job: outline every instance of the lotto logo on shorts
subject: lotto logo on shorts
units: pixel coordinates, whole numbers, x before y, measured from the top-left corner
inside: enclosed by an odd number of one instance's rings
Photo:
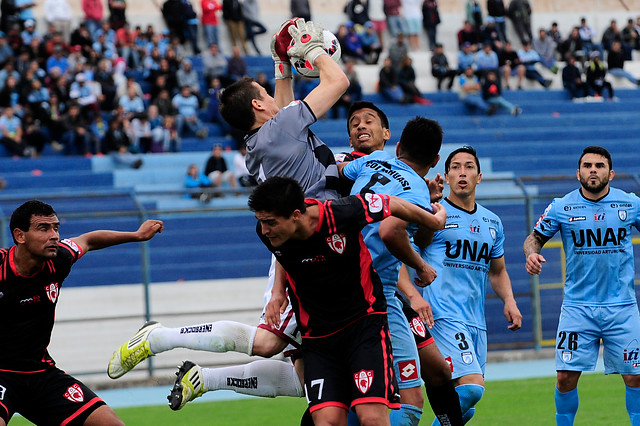
[[[414,359],[409,361],[398,362],[398,366],[400,373],[400,381],[406,381],[416,379],[418,379],[418,371]]]
[[[452,373],[454,372],[454,366],[451,357],[449,356],[450,357],[446,357],[445,360],[449,366]]]
[[[69,387],[67,391],[64,395],[65,398],[72,402],[80,403],[84,401],[84,395],[82,390],[78,384],[74,384],[73,386]]]
[[[357,387],[361,392],[365,395],[370,388],[373,380],[374,372],[370,370],[366,371],[365,370],[361,370],[354,374],[354,379]]]

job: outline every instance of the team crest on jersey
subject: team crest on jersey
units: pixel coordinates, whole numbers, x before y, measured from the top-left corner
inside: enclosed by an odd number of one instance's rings
[[[372,385],[374,373],[372,370],[361,370],[354,374],[354,378],[357,388],[365,395]]]
[[[82,389],[77,383],[72,386],[68,388],[64,395],[65,398],[72,402],[80,403],[84,401],[84,395]]]
[[[570,351],[563,351],[562,354],[562,358],[563,362],[570,362],[572,359],[572,352]]]
[[[70,247],[74,252],[79,253],[80,251],[80,249],[74,241],[69,239],[65,239],[61,241],[63,243]]]
[[[381,211],[382,210],[384,205],[383,199],[379,194],[375,194],[367,193],[364,196],[368,204],[369,211],[373,213],[377,213]]]
[[[45,287],[45,291],[49,299],[52,303],[56,303],[58,296],[59,292],[59,288],[58,283],[52,283],[46,286]]]
[[[618,210],[618,216],[621,221],[626,221],[627,217],[627,211],[625,210]]]
[[[465,352],[461,353],[462,362],[467,365],[470,365],[473,361],[473,354],[470,352]]]
[[[423,338],[426,336],[426,330],[424,326],[424,324],[420,318],[416,317],[415,317],[411,319],[410,327],[413,333]]]
[[[339,254],[341,254],[344,252],[346,244],[346,234],[333,234],[326,238],[326,242],[333,251]]]
[[[496,240],[497,236],[497,230],[494,228],[490,227],[489,230],[491,237],[494,240]]]

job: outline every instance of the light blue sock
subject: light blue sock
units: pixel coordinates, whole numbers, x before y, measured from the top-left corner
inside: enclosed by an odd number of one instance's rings
[[[626,406],[630,419],[632,426],[640,426],[640,388],[632,388],[626,385]]]
[[[348,413],[348,421],[347,426],[360,426],[360,423],[356,413],[355,410],[351,409],[350,409]]]
[[[401,408],[398,410],[392,410],[390,414],[390,420],[391,426],[418,426],[422,414],[422,410],[414,406],[406,404],[401,404]]]
[[[474,407],[481,398],[484,392],[485,388],[482,386],[474,384],[466,384],[455,387],[455,389],[459,396],[460,404],[464,423],[466,423],[472,418],[475,413],[475,409]],[[437,418],[432,424],[432,426],[441,426]]]
[[[579,398],[577,388],[574,389],[568,392],[562,393],[556,387],[555,393],[556,415],[556,422],[557,426],[572,426],[574,423],[575,416],[577,412],[579,404]]]

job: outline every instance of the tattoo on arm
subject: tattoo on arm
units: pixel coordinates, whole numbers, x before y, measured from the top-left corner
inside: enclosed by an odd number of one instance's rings
[[[523,245],[523,250],[526,258],[533,253],[539,253],[544,245],[550,238],[543,235],[535,231],[533,231],[526,239]]]

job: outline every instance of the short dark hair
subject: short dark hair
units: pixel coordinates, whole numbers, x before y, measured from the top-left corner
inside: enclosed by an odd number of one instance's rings
[[[424,165],[429,165],[436,159],[441,148],[443,136],[443,130],[437,121],[418,116],[413,119],[408,121],[402,132],[399,143],[403,152],[412,160]]]
[[[29,231],[32,216],[41,216],[45,217],[55,215],[57,216],[57,214],[51,205],[45,203],[38,200],[32,200],[24,203],[13,211],[10,220],[10,229],[12,237],[15,243],[17,243],[13,235],[13,231],[17,228],[25,232]]]
[[[347,113],[347,130],[350,131],[349,122],[351,117],[356,111],[367,108],[371,109],[377,113],[380,119],[383,128],[389,129],[389,122],[388,118],[385,113],[372,102],[364,101],[355,101],[350,107]]]
[[[275,176],[267,179],[255,188],[249,197],[248,204],[250,210],[254,212],[259,211],[269,212],[281,217],[289,218],[295,210],[300,210],[303,214],[306,210],[305,195],[299,183],[295,179],[287,177]]]
[[[219,110],[222,116],[232,127],[245,132],[249,131],[254,124],[256,120],[255,114],[251,103],[253,99],[261,99],[259,89],[253,85],[254,79],[249,77],[245,77],[230,85],[221,92],[220,97]]]
[[[583,151],[578,161],[578,168],[582,167],[581,166],[581,161],[583,157],[587,154],[597,154],[602,156],[606,158],[608,162],[609,168],[612,171],[612,158],[609,152],[605,148],[598,146],[587,146]]]
[[[451,152],[447,158],[445,162],[445,173],[448,173],[450,166],[450,164],[454,156],[459,153],[467,153],[473,156],[479,173],[481,172],[479,159],[477,155],[476,150],[471,146],[467,145],[459,148]]]

